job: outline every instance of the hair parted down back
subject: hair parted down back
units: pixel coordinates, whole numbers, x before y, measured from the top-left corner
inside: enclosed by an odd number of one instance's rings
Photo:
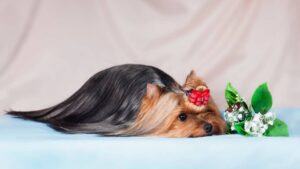
[[[138,112],[140,111],[144,96],[146,95],[147,84],[153,84],[159,87],[162,93],[173,92],[180,92],[181,88],[172,77],[155,67],[145,65],[125,64],[126,65],[115,66],[99,72],[93,76],[75,93],[64,101],[54,106],[40,110],[23,112],[21,111],[9,111],[8,113],[25,119],[29,119],[46,123],[54,129],[70,133],[96,133],[106,135],[140,135],[145,134],[146,131],[142,130],[137,130],[130,132],[130,126],[137,120]]]
[[[187,77],[185,84],[181,86],[171,77],[159,69],[151,66],[131,64],[126,64],[112,67],[99,72],[93,76],[76,92],[70,97],[64,101],[54,106],[45,109],[33,111],[10,111],[8,113],[24,119],[29,119],[45,123],[57,130],[69,133],[93,133],[105,135],[130,136],[133,135],[154,136],[167,137],[198,137],[225,133],[226,125],[220,114],[219,110],[211,97],[206,98],[205,104],[195,104],[188,99],[189,91],[203,92],[208,90],[206,83],[192,71]],[[205,99],[198,97],[197,99]]]

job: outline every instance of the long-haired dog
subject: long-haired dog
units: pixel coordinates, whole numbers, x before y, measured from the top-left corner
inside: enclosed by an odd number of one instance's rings
[[[11,111],[7,113],[26,119],[29,119],[45,123],[57,130],[69,133],[95,133],[103,135],[116,136],[133,136],[137,135],[169,137],[194,137],[205,136],[224,133],[226,126],[214,101],[208,94],[207,86],[193,71],[187,76],[185,84],[181,86],[171,77],[160,69],[151,66],[130,64],[126,64],[109,68],[99,72],[93,76],[76,92],[66,100],[54,106],[45,109],[25,112],[17,111]],[[199,98],[201,92],[206,94]]]

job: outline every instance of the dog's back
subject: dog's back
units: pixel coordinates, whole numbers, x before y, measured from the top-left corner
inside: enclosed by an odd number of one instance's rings
[[[126,128],[136,119],[141,103],[146,91],[146,87],[147,83],[155,84],[160,87],[165,91],[179,91],[180,87],[173,78],[159,69],[151,66],[130,64],[115,66],[99,72],[93,76],[76,92],[70,97],[64,101],[52,107],[40,110],[24,112],[20,111],[9,111],[8,113],[25,119],[29,119],[46,123],[55,129],[71,133],[81,132],[88,133],[99,133],[109,135]]]

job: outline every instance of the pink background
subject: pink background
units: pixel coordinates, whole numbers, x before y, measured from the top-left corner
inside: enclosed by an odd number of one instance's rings
[[[139,63],[157,66],[175,78],[178,82],[183,83],[186,76],[192,68],[206,80],[212,91],[213,96],[222,109],[225,107],[224,89],[227,82],[231,81],[249,102],[254,88],[263,82],[267,81],[274,97],[274,107],[299,107],[300,87],[300,1],[294,0],[230,0],[226,1],[208,0],[105,0],[0,0],[0,110],[6,110],[11,108],[27,110],[43,108],[58,103],[72,94],[93,74],[105,68],[115,65],[126,63]]]

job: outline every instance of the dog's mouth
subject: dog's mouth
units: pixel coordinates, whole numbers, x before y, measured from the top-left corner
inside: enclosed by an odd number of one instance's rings
[[[221,127],[220,126],[215,126],[214,129],[213,133],[211,135],[221,135],[225,133],[225,129],[221,129]],[[210,135],[209,136],[210,136]]]
[[[213,125],[213,130],[210,134],[209,132],[207,136],[216,135],[221,135],[225,134],[226,128],[225,122],[224,124],[222,123],[218,124],[220,123],[212,123]]]

